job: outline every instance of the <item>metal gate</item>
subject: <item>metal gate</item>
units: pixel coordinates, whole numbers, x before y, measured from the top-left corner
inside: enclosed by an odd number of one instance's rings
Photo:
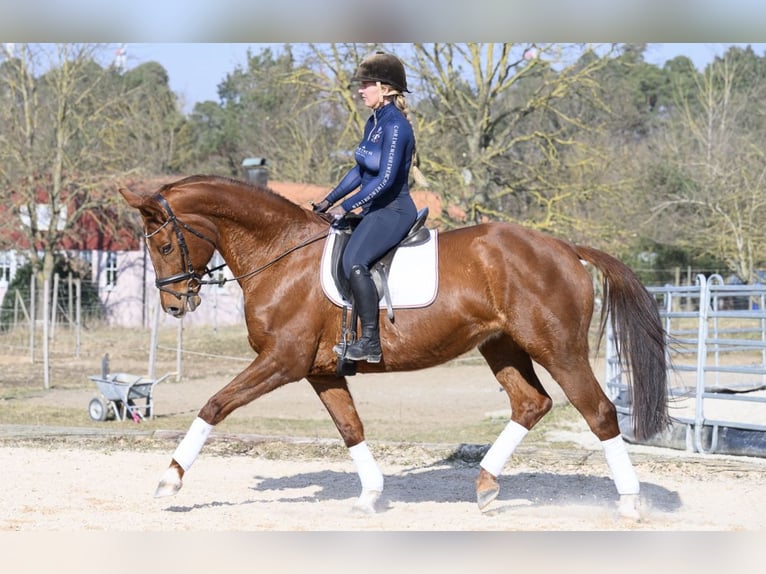
[[[766,285],[726,285],[720,275],[704,276],[698,274],[695,285],[655,287],[647,288],[656,298],[668,341],[670,412],[674,422],[670,429],[647,444],[690,450],[702,453],[718,453],[766,456]],[[617,360],[611,326],[607,321],[606,348],[606,390],[619,411],[622,434],[629,440],[633,439],[630,427],[630,406],[623,377],[624,373]]]

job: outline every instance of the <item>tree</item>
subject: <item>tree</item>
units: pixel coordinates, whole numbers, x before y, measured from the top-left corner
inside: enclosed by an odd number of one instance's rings
[[[407,97],[418,144],[420,167],[447,204],[456,205],[476,221],[483,218],[521,220],[549,231],[570,232],[577,220],[570,216],[573,206],[590,199],[594,182],[599,178],[598,158],[586,133],[598,131],[598,124],[581,119],[593,108],[602,107],[600,86],[595,80],[597,71],[605,65],[612,48],[599,49],[599,55],[592,47],[552,45],[520,46],[509,44],[432,44],[392,45],[336,43],[287,46],[277,53],[268,48],[249,56],[246,67],[236,69],[219,85],[220,105],[209,102],[196,106],[190,120],[195,161],[185,165],[205,166],[228,175],[238,175],[242,159],[249,156],[265,157],[270,161],[272,177],[333,185],[353,163],[353,153],[370,110],[364,109],[350,80],[359,62],[378,48],[397,54],[405,63],[412,92]]]
[[[162,174],[177,172],[181,163],[179,140],[182,141],[183,134],[188,128],[187,123],[180,111],[176,97],[170,89],[167,71],[158,62],[146,62],[124,72],[118,79],[121,84],[117,88],[120,99],[117,119],[123,121],[124,132],[121,137],[126,138],[117,145],[126,146],[130,151],[128,158],[133,165],[139,165],[145,173]],[[132,170],[132,165],[123,165],[123,170]],[[115,97],[113,93],[105,97]]]
[[[228,112],[217,103],[210,101],[196,103],[188,120],[188,130],[184,132],[181,144],[182,156],[181,163],[185,170],[193,172],[215,173],[232,176],[239,175],[237,169],[243,158],[244,151],[240,147],[238,141],[239,130],[235,114]]]
[[[147,121],[170,127],[175,119],[168,98],[169,91],[158,90],[164,79],[149,82],[149,88],[140,74],[162,76],[156,66],[144,68],[126,77],[111,65],[101,66],[97,59],[107,51],[104,46],[90,44],[22,45],[10,52],[6,46],[1,53],[0,76],[0,200],[12,207],[29,246],[28,256],[41,282],[52,277],[56,252],[61,250],[62,239],[72,232],[73,224],[89,213],[103,223],[110,221],[110,217],[98,216],[114,205],[120,205],[113,191],[115,177],[140,170],[147,157],[161,156],[160,162],[148,165],[153,169],[167,165],[172,154],[163,143],[146,146],[147,140],[163,141],[156,133],[147,134]],[[165,111],[153,115],[152,110],[160,108]],[[159,155],[159,147],[169,152]]]
[[[709,65],[699,79],[695,92],[688,97],[679,94],[675,113],[666,129],[658,137],[658,161],[650,165],[646,181],[653,186],[645,191],[652,202],[658,231],[665,231],[664,239],[681,245],[701,247],[710,254],[722,258],[742,281],[751,283],[757,279],[755,270],[766,262],[766,230],[763,225],[766,215],[766,139],[761,125],[763,113],[759,104],[766,85],[755,70],[763,69],[763,61],[736,48]]]
[[[257,53],[248,52],[246,67],[238,67],[219,84],[220,105],[213,102],[205,102],[196,106],[190,118],[192,155],[190,159],[196,171],[200,168],[232,176],[239,176],[241,161],[247,157],[263,157],[269,161],[272,178],[327,184],[337,174],[338,140],[342,139],[347,121],[343,116],[345,98],[335,98],[344,91],[330,77],[337,77],[336,70],[328,71],[327,62],[349,62],[325,46],[304,45],[298,58],[289,44],[277,53],[268,47]]]
[[[499,43],[370,44],[337,43],[296,45],[249,55],[247,65],[229,74],[219,87],[221,105],[209,101],[197,106],[183,135],[194,151],[183,156],[186,166],[206,166],[229,175],[239,175],[241,160],[249,156],[267,157],[273,177],[331,185],[353,164],[353,152],[369,111],[362,106],[349,79],[363,57],[377,49],[393,52],[404,61],[412,93],[407,96],[418,145],[420,167],[449,210],[442,220],[447,227],[486,219],[515,220],[573,240],[589,242],[625,254],[642,251],[647,244],[684,252],[689,262],[709,255],[717,260],[723,257],[741,271],[762,261],[757,224],[744,216],[763,217],[759,205],[764,126],[764,62],[749,49],[733,48],[702,76],[687,57],[677,57],[660,68],[643,61],[644,44],[597,46],[552,44],[538,45]],[[708,254],[699,252],[700,234],[677,223],[693,217],[705,230],[720,229]],[[721,73],[724,58],[730,72],[728,81]]]
[[[599,105],[590,105],[590,101],[578,98],[576,93],[561,105],[590,128],[573,135],[581,144],[573,148],[564,159],[572,166],[580,166],[578,170],[568,170],[573,184],[583,187],[579,194],[571,194],[563,217],[558,217],[567,227],[569,237],[574,240],[595,243],[611,252],[628,255],[642,251],[645,242],[641,226],[645,212],[636,212],[637,196],[643,194],[644,182],[641,176],[647,161],[653,161],[649,144],[656,131],[664,129],[663,119],[672,107],[672,92],[669,71],[644,62],[643,57],[645,46],[641,44],[629,44],[616,48],[616,56],[606,61],[604,66],[594,72],[593,81],[601,86]],[[574,151],[578,151],[581,159],[577,161]]]
[[[602,107],[600,87],[593,77],[605,64],[611,50],[607,47],[599,54],[590,46],[487,44],[436,44],[415,44],[414,67],[423,96],[417,107],[421,121],[419,145],[424,173],[432,179],[447,201],[460,207],[475,221],[482,218],[520,220],[549,231],[566,231],[558,226],[566,219],[567,206],[588,188],[583,185],[593,161],[587,150],[587,140],[580,138],[581,134],[599,128],[581,121],[581,107]]]

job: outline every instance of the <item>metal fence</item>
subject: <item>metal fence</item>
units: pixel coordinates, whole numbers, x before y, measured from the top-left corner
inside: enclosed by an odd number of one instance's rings
[[[654,443],[705,453],[766,454],[766,405],[766,285],[726,285],[720,275],[697,275],[695,285],[652,287],[648,290],[655,296],[665,328],[668,342],[670,411],[676,429]],[[623,372],[617,360],[612,332],[608,328],[606,340],[606,389],[622,417],[629,418],[630,409]]]

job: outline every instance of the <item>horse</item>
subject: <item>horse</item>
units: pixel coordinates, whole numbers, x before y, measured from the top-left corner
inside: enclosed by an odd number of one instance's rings
[[[508,422],[481,460],[476,481],[476,502],[483,513],[499,494],[498,476],[520,442],[554,405],[536,373],[533,362],[545,368],[600,441],[618,493],[617,515],[640,521],[639,483],[619,427],[615,404],[605,395],[590,365],[588,335],[595,307],[594,277],[590,265],[602,275],[603,297],[599,343],[608,319],[614,327],[619,362],[626,367],[634,438],[640,441],[659,433],[669,425],[665,333],[655,301],[631,269],[608,253],[510,222],[487,222],[439,232],[438,292],[430,306],[414,309],[398,309],[395,322],[381,320],[382,360],[378,363],[356,362],[358,373],[411,371],[439,365],[477,348],[511,402]],[[195,175],[162,186],[152,194],[118,188],[128,205],[139,211],[163,311],[178,319],[201,305],[200,290],[214,251],[218,251],[242,289],[248,340],[257,357],[202,406],[161,477],[154,496],[175,495],[214,427],[238,408],[292,381],[307,380],[332,418],[353,462],[363,490],[351,508],[374,514],[385,479],[366,441],[363,425],[333,347],[341,338],[341,308],[325,297],[319,281],[321,252],[332,225],[328,217],[301,206],[263,186],[219,176]]]

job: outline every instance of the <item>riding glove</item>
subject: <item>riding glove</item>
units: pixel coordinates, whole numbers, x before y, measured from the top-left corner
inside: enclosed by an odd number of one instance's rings
[[[313,204],[313,211],[316,212],[323,213],[327,211],[330,207],[331,206],[330,202],[325,199],[320,202],[321,203],[315,204]]]

